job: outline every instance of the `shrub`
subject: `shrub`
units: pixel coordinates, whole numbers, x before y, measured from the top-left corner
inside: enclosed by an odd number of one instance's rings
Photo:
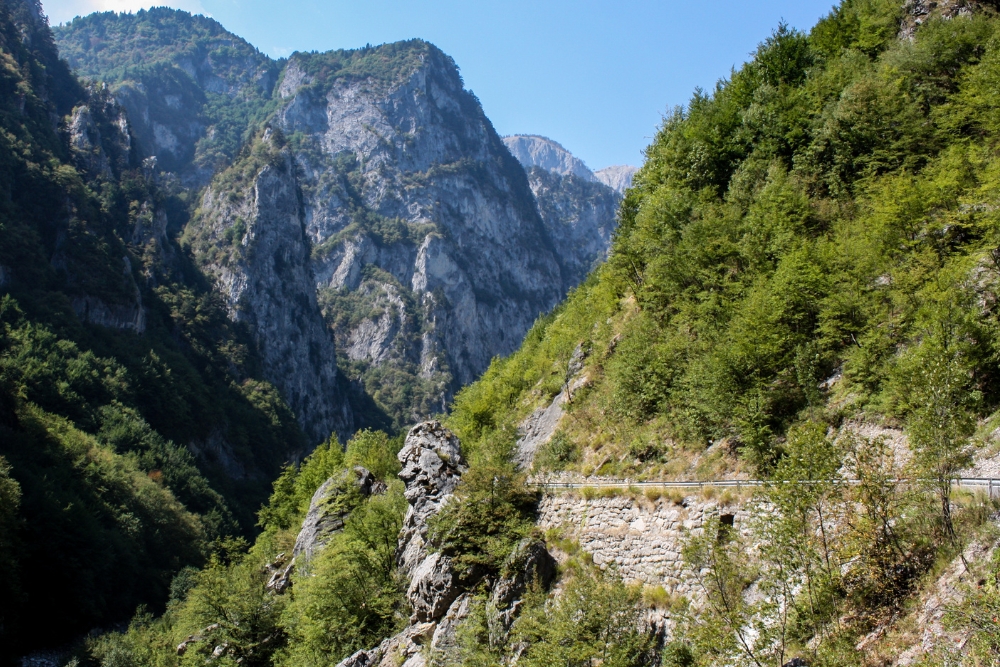
[[[455,499],[429,520],[428,537],[432,547],[453,558],[456,570],[463,578],[470,579],[497,572],[500,566],[519,541],[533,529],[532,518],[537,496],[525,485],[525,476],[515,470],[512,464],[504,462],[487,462],[472,467],[462,478],[455,492]]]

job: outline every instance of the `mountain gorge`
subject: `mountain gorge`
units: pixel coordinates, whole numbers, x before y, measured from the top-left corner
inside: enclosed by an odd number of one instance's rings
[[[616,166],[594,172],[553,140],[533,135],[499,137],[447,54],[421,40],[271,60],[206,18],[170,10],[94,15],[51,30],[34,0],[0,0],[0,562],[0,662],[43,647],[24,664],[101,667],[393,667],[602,665],[608,667],[992,665],[1000,662],[1000,499],[1000,356],[1000,7],[989,1],[843,0],[806,33],[780,23],[740,68],[663,119],[638,171]]]
[[[142,155],[189,190],[211,182],[197,213],[182,235],[202,268],[219,281],[233,316],[247,320],[267,358],[290,360],[265,370],[316,440],[332,429],[346,436],[356,410],[358,424],[404,424],[444,410],[455,391],[477,377],[495,356],[511,353],[537,316],[553,307],[605,251],[614,222],[614,207],[604,202],[587,223],[603,230],[584,241],[577,224],[552,224],[562,214],[553,208],[542,215],[521,169],[502,144],[475,98],[464,89],[455,64],[436,48],[420,40],[359,50],[295,55],[285,62],[271,61],[209,19],[160,9],[132,15],[101,14],[77,20],[54,30],[61,52],[80,75],[110,83],[116,100],[136,119]],[[249,231],[260,211],[220,210],[219,196],[247,199],[255,179],[246,171],[262,165],[242,154],[256,151],[266,125],[275,132],[268,144],[288,158],[287,187],[301,194],[300,223],[305,235],[289,253],[310,257],[299,269],[314,276],[315,294],[296,276],[285,297],[269,296],[287,315],[261,319],[265,304],[249,302],[273,276],[253,289],[253,255],[273,253],[275,248],[246,253],[258,241]],[[353,393],[332,386],[338,356],[342,373],[355,383]],[[336,341],[332,348],[314,324],[320,313]],[[240,248],[242,267],[233,272],[229,247]],[[289,361],[310,345],[313,361]],[[279,326],[282,321],[310,321],[309,326]],[[212,180],[211,169],[235,160]],[[293,375],[299,387],[285,386]]]
[[[299,460],[321,442],[345,442],[366,424],[392,430],[444,409],[457,389],[478,377],[495,356],[512,352],[538,315],[554,307],[576,280],[540,214],[522,166],[510,155],[449,57],[424,41],[271,60],[211,20],[171,10],[93,15],[50,31],[40,5],[32,0],[3,3],[5,191],[0,229],[3,423],[0,450],[0,556],[10,571],[0,605],[4,653],[55,644],[103,623],[127,617],[138,604],[162,605],[176,571],[203,563],[231,535],[254,535],[257,510],[283,465]],[[58,590],[68,590],[52,631],[39,623]],[[101,589],[117,571],[128,585]]]

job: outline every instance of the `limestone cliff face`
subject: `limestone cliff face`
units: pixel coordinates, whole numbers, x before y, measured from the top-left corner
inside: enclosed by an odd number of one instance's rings
[[[614,165],[595,171],[594,176],[598,181],[608,186],[620,194],[623,194],[626,189],[631,187],[633,177],[638,170],[636,167],[628,165]]]
[[[606,258],[617,221],[617,209],[621,198],[616,192],[601,183],[585,180],[575,175],[562,176],[538,167],[531,167],[526,171],[541,215],[546,224],[563,266],[564,286],[567,290],[581,283],[596,266]]]
[[[552,240],[563,268],[564,289],[568,290],[583,281],[589,272],[606,257],[616,222],[617,209],[621,199],[620,192],[604,183],[582,162],[559,144],[547,138],[533,135],[512,135],[504,138],[504,143],[527,171],[530,185],[549,236]]]
[[[316,443],[335,431],[343,437],[351,431],[353,422],[347,400],[338,384],[335,346],[317,305],[300,198],[291,154],[280,147],[268,131],[251,156],[222,175],[203,195],[199,215],[185,234],[205,270],[214,276],[234,321],[247,323],[260,353],[265,378],[277,386],[305,431]]]
[[[537,135],[511,135],[504,138],[504,142],[512,154],[525,168],[536,167],[549,171],[561,176],[574,176],[589,181],[595,181],[594,175],[584,162],[574,156],[560,144],[550,139]]]
[[[372,392],[379,390],[372,373],[393,373],[412,389],[414,397],[389,406],[403,422],[443,409],[453,390],[475,379],[495,356],[513,352],[536,317],[554,306],[563,294],[564,277],[553,243],[538,213],[523,170],[507,151],[474,96],[465,90],[453,60],[426,42],[413,41],[360,52],[292,56],[277,90],[283,103],[276,120],[292,144],[301,179],[307,232],[312,242],[316,288],[339,343]]]
[[[311,412],[306,422],[330,424],[333,393],[320,393],[337,364],[399,427],[445,410],[454,392],[483,373],[493,357],[514,352],[536,317],[554,307],[604,254],[613,218],[610,190],[548,199],[540,208],[521,164],[511,155],[472,94],[465,90],[454,62],[434,46],[419,40],[357,50],[293,55],[287,62],[274,62],[212,20],[162,8],[129,15],[97,15],[76,20],[55,32],[62,51],[77,71],[94,79],[109,78],[111,91],[128,112],[139,154],[156,173],[173,172],[182,190],[211,184],[185,237],[194,240],[197,261],[218,279],[235,317],[251,325],[275,381],[294,410]],[[291,218],[287,211],[271,216],[249,208],[256,189],[274,179],[280,167],[221,184],[244,158],[238,157],[244,136],[258,134],[268,124],[289,155],[285,188],[301,193],[302,235],[294,277],[269,270],[282,284],[268,284],[268,273],[257,271],[253,253],[232,259],[233,237],[255,239],[244,250],[255,247],[265,235],[239,231]],[[336,350],[311,329],[320,312],[336,341]],[[309,353],[288,350],[300,334],[315,344]],[[306,375],[326,379],[303,380],[305,359],[323,357]],[[296,335],[269,318],[288,317]],[[598,189],[592,174],[579,183]],[[382,413],[362,422],[384,424]],[[589,175],[581,161],[565,158]],[[141,54],[142,66],[131,66]]]

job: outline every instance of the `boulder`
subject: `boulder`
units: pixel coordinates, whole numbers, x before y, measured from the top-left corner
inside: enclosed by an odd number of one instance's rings
[[[358,466],[330,478],[320,486],[311,499],[310,505],[293,549],[293,557],[300,563],[305,564],[320,550],[325,546],[334,535],[342,530],[347,516],[361,499],[370,495],[378,484],[374,476],[365,468]]]
[[[412,572],[410,584],[407,591],[407,598],[412,610],[411,622],[425,622],[438,620],[444,615],[455,600],[462,593],[463,587],[452,567],[451,559],[438,553],[431,553]]]
[[[281,595],[291,584],[291,576],[295,567],[295,558],[292,558],[289,563],[285,553],[281,553],[270,563],[265,566],[265,570],[270,576],[265,589]]]
[[[499,626],[494,630],[504,634],[508,632],[521,605],[522,599],[530,586],[534,584],[546,589],[556,576],[556,562],[547,550],[544,543],[538,539],[526,538],[519,542],[517,546],[504,562],[501,571],[501,576],[494,585],[490,597],[490,607]]]
[[[442,657],[445,664],[459,664],[456,660],[458,648],[458,629],[461,624],[469,615],[472,601],[472,596],[468,593],[463,593],[453,602],[444,616],[438,624],[434,632],[431,643],[431,648],[433,655]]]
[[[429,644],[435,629],[435,623],[419,623],[408,627],[396,635],[383,641],[378,647],[365,651],[359,651],[339,663],[336,667],[424,667],[427,663],[424,647]]]

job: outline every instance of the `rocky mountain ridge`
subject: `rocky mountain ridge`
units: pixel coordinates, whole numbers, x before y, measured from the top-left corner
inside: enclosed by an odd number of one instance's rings
[[[212,20],[160,8],[131,15],[108,13],[78,19],[55,30],[59,46],[79,73],[108,81],[116,99],[137,119],[138,150],[163,174],[176,173],[185,188],[212,181],[183,237],[203,268],[217,279],[235,320],[248,322],[269,365],[268,377],[278,386],[314,439],[330,426],[343,435],[361,424],[404,424],[444,410],[456,390],[479,376],[494,357],[512,353],[536,317],[552,308],[605,255],[617,201],[602,190],[548,196],[551,184],[530,185],[474,98],[465,88],[452,59],[420,39],[358,50],[294,55],[286,61],[271,61]],[[313,322],[322,317],[335,342],[331,346],[313,326],[311,355],[295,351],[303,327],[269,323],[236,305],[247,293],[242,280],[216,260],[231,255],[230,246],[250,243],[248,213],[219,199],[218,194],[250,202],[250,189],[260,173],[233,180],[262,138],[265,126],[272,128],[290,158],[287,186],[298,193],[303,236],[294,254],[309,257],[294,287],[272,285],[285,309]],[[333,388],[337,365],[356,388]],[[143,67],[131,64],[129,53],[149,54]],[[263,273],[255,293],[268,293]],[[346,403],[354,395],[356,419]],[[358,403],[359,392],[375,400]],[[231,159],[234,166],[212,173]],[[283,379],[292,368],[298,380]]]
[[[581,161],[555,141],[536,135],[512,135],[503,138],[504,143],[527,171],[530,186],[542,218],[564,266],[563,285],[567,291],[584,280],[588,274],[606,258],[613,232],[617,224],[617,212],[624,189],[631,180],[630,167],[611,167],[601,171],[605,177],[618,174],[611,182],[624,186],[620,190],[604,182]]]
[[[631,185],[632,177],[639,169],[628,165],[613,165],[593,172],[583,161],[576,157],[556,141],[540,135],[508,135],[503,138],[505,144],[518,161],[527,169],[538,167],[559,176],[574,176],[589,182],[602,183],[621,195]]]
[[[349,360],[357,365],[370,392],[380,392],[374,373],[391,369],[415,396],[402,422],[442,409],[453,391],[478,376],[494,356],[510,353],[537,315],[553,307],[560,296],[561,266],[536,212],[523,173],[505,150],[477,101],[465,91],[452,60],[428,43],[414,42],[374,48],[370,53],[297,55],[290,58],[277,92],[283,102],[275,120],[290,140],[301,174],[306,225],[313,247],[313,268],[321,304]],[[341,64],[345,73],[324,77],[322,68]],[[358,67],[365,76],[350,74],[350,67]]]

